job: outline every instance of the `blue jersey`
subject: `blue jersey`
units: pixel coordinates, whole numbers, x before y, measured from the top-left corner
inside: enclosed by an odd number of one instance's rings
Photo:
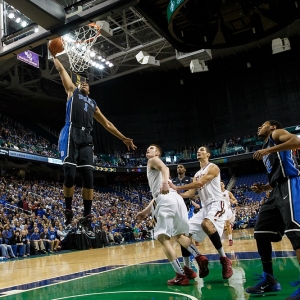
[[[89,131],[91,131],[93,127],[93,119],[95,111],[97,105],[95,101],[87,96],[83,95],[76,87],[72,96],[68,100],[66,106],[66,125],[69,125],[71,123],[76,126],[81,128],[83,127]]]
[[[285,151],[273,152],[263,157],[263,161],[265,166],[268,173],[269,184],[273,187],[276,185],[276,182],[280,182],[286,179],[290,178],[299,177],[299,170],[297,160],[290,149]],[[266,142],[263,147],[264,149],[275,146],[276,144],[271,135]]]

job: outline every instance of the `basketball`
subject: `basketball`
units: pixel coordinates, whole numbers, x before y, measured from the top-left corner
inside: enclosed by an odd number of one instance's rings
[[[49,47],[48,47],[50,52],[52,55],[56,55],[58,53],[62,52],[64,50],[64,46],[62,40],[62,39],[63,38],[59,37],[55,39],[54,39],[49,42]]]

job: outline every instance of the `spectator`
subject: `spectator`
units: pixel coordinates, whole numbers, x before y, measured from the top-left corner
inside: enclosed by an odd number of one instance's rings
[[[43,241],[40,236],[39,232],[39,228],[35,226],[33,234],[31,235],[30,240],[34,248],[35,252],[35,254],[40,253],[44,254],[46,253],[45,248]]]
[[[131,242],[135,242],[134,232],[132,227],[130,226],[128,222],[125,222],[125,227],[123,229],[123,233],[124,241]]]

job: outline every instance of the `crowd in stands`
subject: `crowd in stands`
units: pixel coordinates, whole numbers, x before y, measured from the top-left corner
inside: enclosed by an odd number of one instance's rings
[[[72,223],[72,227],[66,230],[64,222],[64,201],[62,187],[61,183],[42,181],[28,181],[21,179],[2,177],[0,180],[0,245],[0,250],[2,257],[13,258],[17,256],[22,257],[26,257],[33,254],[38,254],[51,253],[63,249],[66,236],[71,233],[83,234],[78,221],[82,216],[83,208],[83,203],[81,195],[81,188],[76,188],[73,200],[73,207],[74,217]],[[125,242],[130,242],[147,239],[151,238],[152,222],[150,216],[147,220],[140,222],[136,222],[135,215],[150,201],[145,197],[138,199],[133,195],[129,197],[118,195],[118,192],[112,193],[95,191],[94,195],[93,210],[94,219],[92,225],[95,231],[100,231],[105,232],[106,240],[105,245],[118,244]]]
[[[21,125],[17,123],[13,125],[10,119],[6,118],[5,120],[1,120],[0,125],[0,147],[7,148],[24,152],[32,153],[49,157],[58,158],[58,154],[57,145],[53,144],[51,145],[47,140],[42,137],[36,137],[36,134],[30,130],[26,129]]]
[[[250,197],[248,192],[252,193],[249,185],[244,184],[237,186],[233,187],[231,191],[235,197],[238,201],[238,205],[235,209],[236,213],[236,218],[234,228],[241,228],[254,227],[260,208],[263,203],[263,200],[265,200],[265,195],[263,194],[260,195],[261,200],[259,201]]]
[[[25,257],[35,254],[52,253],[66,248],[65,240],[68,234],[84,234],[78,221],[83,215],[83,203],[81,195],[81,188],[76,187],[73,202],[74,219],[67,231],[64,222],[64,201],[61,183],[42,181],[30,181],[9,177],[1,177],[0,182],[0,256],[8,258]],[[94,218],[92,224],[95,231],[104,233],[105,239],[104,246],[114,245],[141,240],[152,239],[152,221],[150,215],[145,221],[136,221],[135,215],[148,204],[151,198],[150,192],[138,186],[125,188],[126,193],[112,192],[102,192],[95,190],[94,194],[93,211]],[[262,202],[254,201],[251,197],[244,195],[250,190],[250,186],[241,185],[233,187],[232,191],[239,203],[236,207],[236,215],[235,228],[244,228],[254,226]]]

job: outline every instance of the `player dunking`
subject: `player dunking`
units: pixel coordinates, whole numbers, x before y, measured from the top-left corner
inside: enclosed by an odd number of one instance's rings
[[[233,244],[232,233],[232,229],[231,222],[232,224],[235,220],[235,211],[234,213],[230,205],[237,205],[238,203],[237,199],[234,196],[231,192],[225,189],[225,185],[223,181],[221,181],[221,189],[223,197],[224,200],[228,207],[227,212],[227,219],[225,223],[225,227],[227,230],[229,241],[229,246],[232,246]]]
[[[147,175],[153,199],[144,210],[137,214],[137,219],[144,219],[152,211],[154,223],[154,238],[158,240],[162,246],[163,250],[176,273],[176,277],[167,281],[168,285],[189,285],[189,279],[193,279],[197,276],[193,270],[185,267],[182,269],[177,257],[176,252],[170,241],[171,237],[174,237],[174,239],[196,257],[200,255],[198,249],[192,244],[191,239],[186,236],[189,232],[188,219],[186,208],[183,199],[179,196],[175,190],[169,189],[168,181],[169,179],[169,168],[163,163],[159,157],[161,156],[161,150],[159,146],[152,144],[147,148],[146,157],[148,158],[147,169]]]
[[[66,225],[70,224],[73,216],[72,207],[72,200],[74,192],[74,182],[76,173],[76,169],[80,171],[83,181],[82,193],[84,209],[83,216],[80,221],[85,230],[86,235],[91,238],[95,238],[91,225],[92,218],[91,211],[93,196],[93,172],[94,168],[93,149],[93,140],[91,134],[93,127],[93,118],[103,126],[108,131],[124,142],[128,149],[137,149],[133,143],[132,139],[127,138],[103,115],[96,103],[93,99],[89,98],[90,89],[88,83],[82,82],[80,86],[76,87],[65,69],[58,59],[53,55],[54,64],[59,73],[67,95],[66,115],[65,124],[61,131],[59,139],[59,149],[64,169],[64,181],[63,188],[66,208],[65,211]]]
[[[193,183],[177,187],[171,183],[168,184],[175,190],[190,190],[180,195],[184,198],[192,197],[197,191],[202,203],[202,209],[189,220],[190,236],[197,241],[203,241],[206,236],[208,236],[220,256],[220,262],[222,265],[222,275],[225,280],[231,277],[233,273],[230,259],[226,257],[221,241],[221,237],[223,232],[225,222],[227,217],[226,206],[222,195],[220,183],[220,170],[217,165],[209,162],[210,150],[207,146],[202,146],[197,151],[197,157],[200,163],[200,170],[195,174]],[[208,275],[208,260],[204,255],[199,258],[195,257],[196,261],[202,266],[202,270],[200,270],[200,277],[204,277]]]

